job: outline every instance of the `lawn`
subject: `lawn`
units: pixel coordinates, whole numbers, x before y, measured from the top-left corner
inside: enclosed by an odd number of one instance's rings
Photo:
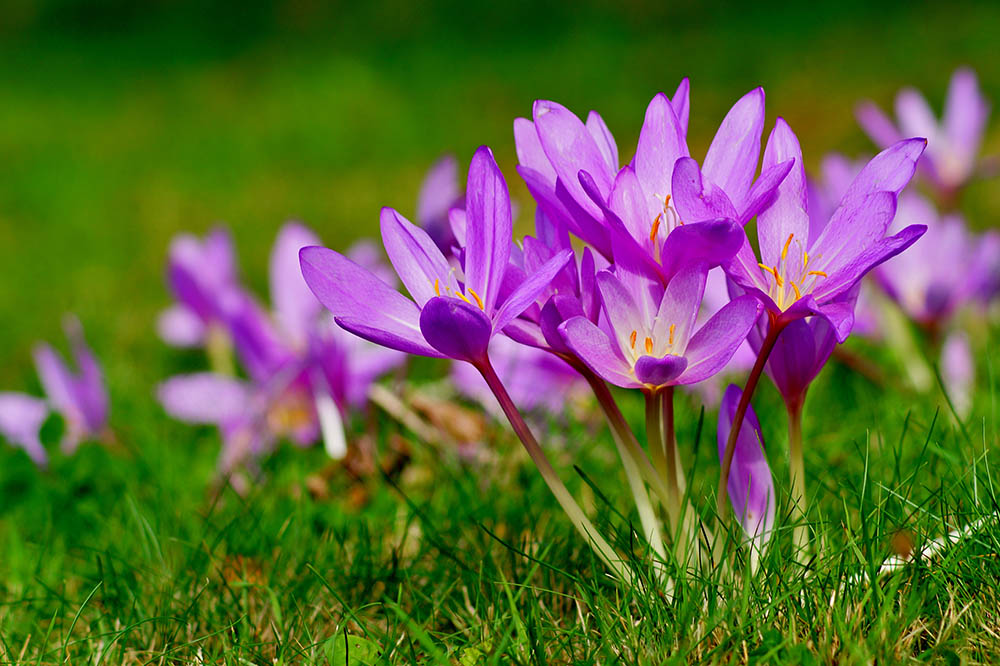
[[[531,421],[562,478],[647,583],[618,585],[574,530],[505,423],[471,418],[481,445],[473,457],[415,432],[378,406],[349,425],[352,445],[375,456],[335,464],[317,447],[279,446],[245,496],[214,480],[219,434],[172,421],[154,399],[154,386],[171,374],[204,368],[201,354],[170,349],[157,338],[153,322],[170,300],[164,282],[167,245],[174,234],[225,222],[234,233],[244,281],[264,294],[268,252],[282,221],[304,219],[335,249],[375,233],[381,205],[412,213],[420,180],[437,156],[453,152],[465,167],[478,144],[490,144],[520,206],[519,233],[530,231],[533,206],[517,175],[511,123],[538,98],[558,100],[580,114],[598,108],[629,155],[650,97],[688,75],[692,82],[691,147],[699,159],[724,113],[738,97],[759,84],[767,91],[768,128],[780,114],[797,130],[809,169],[827,152],[873,153],[851,111],[865,97],[887,106],[900,86],[916,85],[937,105],[957,64],[975,66],[987,97],[1000,101],[1000,64],[993,51],[1000,10],[991,5],[870,7],[850,3],[828,13],[814,7],[698,9],[631,2],[613,14],[598,5],[474,8],[448,3],[327,9],[310,3],[259,3],[234,14],[221,2],[205,18],[190,3],[158,4],[149,16],[115,2],[93,11],[76,2],[49,2],[36,12],[21,5],[0,35],[0,290],[0,389],[40,393],[30,353],[35,340],[58,340],[62,313],[77,313],[107,374],[114,442],[85,444],[72,458],[56,454],[61,425],[53,419],[42,430],[54,460],[44,472],[11,446],[0,447],[0,658],[6,663],[659,663],[995,663],[1000,657],[1000,527],[997,523],[996,323],[976,322],[977,384],[970,418],[958,421],[938,387],[919,393],[906,388],[899,356],[879,345],[851,339],[846,350],[878,371],[865,375],[833,359],[810,392],[805,419],[805,468],[816,554],[806,564],[793,562],[785,504],[779,510],[779,531],[755,575],[729,576],[722,570],[681,581],[672,597],[656,586],[609,432],[590,401]],[[678,403],[678,438],[693,476],[688,496],[710,517],[718,478],[714,411],[683,394]],[[754,401],[783,503],[788,496],[786,419],[778,392],[766,380]],[[407,381],[390,377],[383,385],[406,399],[455,401],[442,382],[444,363],[416,359]],[[885,558],[970,523],[980,526],[971,538],[889,576],[873,576]],[[997,227],[1000,193],[995,180],[973,184],[965,199],[972,227]],[[622,392],[626,418],[641,433],[642,400]],[[985,152],[1000,153],[1000,125],[994,119]]]

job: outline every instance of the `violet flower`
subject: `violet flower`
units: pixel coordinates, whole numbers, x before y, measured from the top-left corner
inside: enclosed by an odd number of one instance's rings
[[[921,166],[922,173],[939,192],[946,202],[951,201],[960,189],[976,176],[980,168],[978,160],[984,133],[991,106],[980,91],[975,73],[970,68],[959,68],[954,72],[949,85],[943,116],[939,123],[922,93],[912,88],[903,88],[896,97],[895,108],[898,124],[897,126],[872,102],[862,103],[857,110],[858,122],[876,144],[884,149],[908,136],[925,136],[929,142]]]
[[[271,255],[270,280],[273,320],[253,298],[238,288],[219,301],[222,321],[249,376],[249,381],[217,373],[198,373],[174,377],[161,384],[158,393],[164,408],[174,417],[187,422],[217,425],[223,433],[224,446],[220,464],[221,473],[228,474],[238,465],[269,451],[279,438],[287,437],[300,446],[311,445],[321,436],[329,456],[340,459],[346,452],[343,419],[366,403],[368,388],[379,376],[402,363],[403,355],[365,342],[335,327],[304,283],[298,264],[299,249],[319,243],[314,233],[299,223],[287,223],[280,231]],[[357,260],[380,270],[369,247],[361,245],[351,253]]]
[[[33,351],[37,373],[47,397],[44,401],[25,394],[9,392],[0,393],[0,432],[13,443],[22,447],[38,465],[47,464],[47,455],[39,439],[39,430],[52,409],[60,414],[66,426],[60,447],[64,453],[72,454],[83,439],[103,437],[106,433],[109,407],[109,402],[100,365],[84,338],[82,327],[76,317],[66,317],[64,327],[78,371],[74,373],[60,355],[48,344],[39,343]]]
[[[729,497],[734,513],[738,518],[755,556],[760,553],[772,534],[777,504],[772,475],[763,450],[763,438],[758,420],[751,406],[747,412],[736,440],[736,448],[732,458],[732,473],[728,479]],[[741,394],[740,389],[734,385],[729,385],[725,392],[719,411],[717,438],[720,460],[724,455]]]
[[[223,316],[220,310],[220,299],[239,289],[235,256],[231,237],[225,228],[216,228],[208,233],[203,241],[191,234],[180,234],[172,240],[169,251],[167,275],[167,283],[177,302],[161,313],[156,326],[161,337],[168,344],[181,347],[195,347],[213,343],[210,336],[220,334]]]
[[[409,299],[356,263],[332,250],[309,246],[300,253],[303,277],[318,299],[333,313],[339,326],[375,343],[409,353],[433,357],[446,357],[482,364],[486,361],[489,341],[527,308],[572,257],[571,250],[561,252],[513,288],[502,290],[511,252],[512,221],[506,184],[488,147],[478,149],[470,165],[466,204],[467,227],[464,281],[426,233],[389,207],[381,211],[382,236],[387,255],[413,299]]]
[[[851,182],[825,226],[810,220],[808,191],[798,140],[783,118],[778,118],[765,149],[762,169],[794,159],[794,166],[780,185],[773,203],[757,216],[758,238],[762,261],[758,261],[748,240],[725,269],[737,290],[757,296],[767,312],[766,327],[759,346],[758,358],[745,385],[733,423],[740,425],[762,371],[782,333],[791,323],[811,315],[827,319],[837,343],[846,340],[852,328],[859,281],[872,269],[911,246],[926,230],[925,225],[910,225],[894,235],[887,235],[899,193],[912,177],[926,140],[910,139],[899,142],[873,158]],[[784,369],[794,369],[795,381],[790,383],[789,391],[798,391],[825,362],[827,342],[817,342],[818,327],[807,332],[799,326],[793,345],[783,348],[783,358],[795,360]],[[801,479],[801,433],[798,422],[801,407],[788,402],[793,478]],[[720,515],[725,511],[728,476],[737,436],[733,431],[724,457],[717,498]],[[804,508],[804,489],[793,486],[793,506]],[[796,543],[803,546],[804,528],[796,532]],[[800,347],[810,335],[814,344]]]
[[[901,195],[893,229],[910,222],[927,226],[927,232],[912,249],[895,260],[880,267],[874,273],[877,282],[908,316],[930,331],[941,329],[959,308],[979,300],[982,294],[988,291],[1000,258],[1000,245],[997,241],[998,234],[994,231],[981,236],[970,232],[963,218],[958,213],[939,215],[931,203],[916,193],[908,192]]]
[[[723,368],[746,337],[758,314],[758,305],[752,296],[738,297],[722,308],[700,328],[695,328],[707,277],[707,269],[695,267],[678,273],[664,289],[621,271],[603,271],[597,274],[597,283],[610,330],[605,331],[585,317],[574,317],[563,324],[560,329],[567,344],[589,368],[607,381],[622,387],[655,391],[664,387],[697,383],[710,377]],[[652,290],[653,297],[634,299],[633,294],[648,294]]]
[[[572,250],[561,251],[531,274],[510,270],[512,222],[507,185],[488,147],[479,148],[471,161],[466,191],[464,269],[462,279],[425,231],[406,220],[391,208],[381,210],[382,239],[389,258],[413,300],[406,297],[362,267],[334,251],[319,247],[307,247],[300,252],[303,278],[321,303],[334,314],[336,322],[345,330],[387,347],[423,356],[450,358],[470,362],[483,376],[525,448],[568,517],[609,568],[624,581],[632,578],[611,546],[600,536],[555,472],[491,364],[488,352],[490,341],[528,307],[572,258]]]

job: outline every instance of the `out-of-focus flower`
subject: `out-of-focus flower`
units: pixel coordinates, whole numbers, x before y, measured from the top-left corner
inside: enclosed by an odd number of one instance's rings
[[[171,243],[168,255],[167,283],[177,302],[161,313],[157,325],[158,332],[164,341],[174,346],[191,347],[210,344],[209,336],[221,334],[222,322],[221,301],[239,290],[235,256],[231,237],[225,228],[216,228],[207,234],[203,241],[191,234],[179,234]]]
[[[779,326],[811,314],[826,317],[834,328],[839,342],[845,340],[853,327],[857,282],[873,268],[904,250],[919,238],[926,229],[920,225],[911,225],[892,236],[886,234],[895,213],[897,196],[913,175],[915,165],[925,145],[924,139],[909,139],[894,145],[871,160],[851,183],[832,216],[816,238],[812,238],[806,184],[798,140],[785,121],[779,118],[767,144],[763,160],[764,168],[794,159],[795,165],[781,184],[775,201],[757,217],[758,237],[762,262],[758,261],[748,240],[726,268],[731,280],[746,292],[757,296]]]
[[[921,170],[931,184],[948,200],[960,189],[977,175],[979,155],[983,136],[990,110],[990,104],[981,94],[975,73],[969,68],[959,68],[953,74],[948,90],[942,121],[938,121],[923,95],[914,88],[903,88],[896,97],[895,108],[898,125],[896,125],[872,102],[861,103],[857,110],[858,122],[876,144],[884,149],[908,136],[927,137],[928,146],[921,162]]]
[[[382,240],[394,268],[414,300],[407,298],[362,267],[334,251],[319,247],[307,247],[300,253],[303,277],[318,299],[333,313],[339,325],[352,333],[392,349],[432,357],[447,357],[479,364],[485,362],[489,341],[530,305],[572,257],[571,251],[562,251],[529,276],[515,275],[517,285],[505,284],[511,252],[512,221],[507,186],[488,147],[478,149],[470,165],[465,214],[467,221],[463,280],[425,232],[388,207],[381,212]]]
[[[914,192],[907,192],[901,196],[892,229],[897,230],[903,225],[916,223],[927,227],[927,232],[909,251],[876,269],[874,275],[877,281],[909,317],[931,330],[940,329],[959,308],[977,300],[990,289],[1000,262],[1000,235],[993,231],[979,237],[969,231],[964,219],[958,214],[939,215],[930,202]]]
[[[490,360],[497,374],[503,382],[515,404],[523,411],[543,410],[553,415],[562,414],[573,397],[586,393],[586,385],[579,373],[557,356],[540,349],[520,344],[505,336],[497,336],[490,345]],[[504,418],[502,409],[482,376],[468,363],[457,363],[452,366],[451,377],[457,389],[464,395],[480,403],[498,419]]]
[[[579,316],[568,320],[559,328],[567,344],[590,369],[607,381],[626,388],[658,389],[662,387],[698,383],[720,371],[746,337],[758,314],[758,305],[752,296],[736,297],[696,331],[695,322],[701,306],[707,271],[702,267],[687,269],[677,274],[664,289],[652,282],[618,269],[597,273],[597,282],[608,327],[604,330],[587,318]],[[649,298],[634,298],[639,294],[651,294]]]
[[[752,407],[749,406],[736,441],[728,484],[728,494],[734,513],[738,518],[748,540],[758,552],[769,540],[775,519],[776,501],[772,475],[762,448],[763,440],[760,425]],[[742,392],[736,385],[730,385],[725,392],[719,412],[717,439],[720,458],[724,455],[732,424]]]
[[[162,384],[157,395],[170,415],[188,422],[219,425],[225,442],[220,468],[226,474],[236,466],[269,450],[278,438],[285,437],[302,446],[313,444],[321,434],[330,457],[341,458],[347,450],[342,418],[365,403],[369,385],[378,377],[402,362],[403,355],[365,342],[338,329],[307,288],[298,267],[299,249],[319,243],[313,231],[298,223],[288,223],[280,231],[271,256],[270,279],[273,318],[243,290],[232,290],[221,303],[222,322],[250,379],[244,380],[216,373],[199,373],[171,378]],[[357,260],[371,264],[376,263],[367,246],[358,248]]]
[[[460,186],[457,160],[452,155],[446,155],[433,164],[422,183],[418,196],[416,218],[418,225],[425,230],[440,250],[447,255],[452,251],[456,241],[448,215],[452,209],[463,207],[465,202]]]
[[[73,372],[60,355],[46,343],[39,343],[34,350],[35,365],[46,396],[45,401],[20,393],[0,393],[0,430],[11,442],[22,446],[37,464],[44,465],[47,461],[47,455],[39,439],[39,431],[51,408],[59,413],[65,424],[65,431],[61,444],[62,451],[72,454],[83,439],[103,437],[107,427],[109,402],[100,365],[84,338],[82,327],[74,316],[65,318],[64,326],[78,372]]]

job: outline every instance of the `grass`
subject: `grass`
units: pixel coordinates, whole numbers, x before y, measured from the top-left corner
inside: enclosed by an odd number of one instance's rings
[[[178,230],[202,230],[221,218],[234,228],[247,282],[263,291],[267,251],[282,220],[301,216],[335,247],[373,231],[380,204],[410,210],[423,169],[442,152],[455,151],[465,161],[480,142],[492,145],[509,177],[515,162],[509,122],[540,96],[603,112],[627,155],[648,97],[688,73],[694,86],[693,146],[707,146],[712,126],[736,97],[759,83],[768,91],[769,120],[782,113],[799,132],[811,167],[826,150],[868,151],[849,110],[864,95],[888,104],[899,85],[916,83],[938,102],[954,65],[973,63],[992,99],[1000,99],[1000,68],[992,56],[996,7],[898,6],[890,17],[860,4],[827,16],[811,7],[740,9],[709,15],[693,5],[668,12],[636,2],[613,16],[598,7],[485,9],[462,21],[446,2],[425,11],[355,9],[305,28],[221,35],[183,15],[109,31],[41,27],[8,36],[0,48],[0,313],[0,388],[39,391],[28,353],[35,339],[57,339],[61,313],[78,311],[109,376],[115,445],[90,444],[41,473],[18,450],[0,447],[0,659],[9,663],[435,663],[895,663],[899,662],[994,663],[1000,653],[1000,527],[992,520],[941,556],[870,583],[864,580],[889,554],[997,513],[995,370],[983,351],[973,418],[958,428],[941,396],[908,394],[897,387],[898,364],[884,351],[855,343],[851,349],[874,360],[890,382],[878,385],[832,362],[811,392],[805,419],[807,490],[818,553],[804,568],[791,562],[788,520],[755,576],[723,577],[720,571],[685,581],[672,600],[653,589],[617,587],[572,528],[508,430],[493,423],[484,433],[483,457],[475,463],[418,438],[380,411],[353,424],[354,439],[372,444],[389,473],[331,465],[321,451],[280,447],[247,497],[211,487],[219,436],[170,421],[152,399],[153,384],[172,373],[204,367],[200,356],[167,350],[153,335],[154,314],[167,303],[162,277],[166,243]],[[592,406],[535,426],[564,480],[643,576],[649,561],[630,528],[635,519],[609,436]],[[699,409],[686,398],[677,413],[696,505],[710,512],[717,480],[713,412],[697,442]],[[777,394],[768,385],[755,400],[777,481],[786,482],[784,418]],[[994,181],[969,192],[976,227],[991,225],[1000,204]],[[642,404],[625,397],[626,416],[639,427]],[[424,362],[416,375],[431,379],[442,369]],[[990,350],[996,329],[977,340],[977,350]],[[49,423],[45,440],[57,442],[59,423]]]

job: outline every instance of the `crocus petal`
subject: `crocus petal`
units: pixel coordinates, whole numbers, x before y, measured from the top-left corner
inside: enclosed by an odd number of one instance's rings
[[[477,363],[485,360],[488,346],[493,331],[491,322],[481,310],[457,298],[445,297],[435,297],[426,303],[420,314],[420,327],[426,341],[442,354],[451,358]]]
[[[551,258],[534,273],[528,276],[504,301],[494,316],[492,324],[494,331],[500,331],[511,321],[525,311],[530,305],[534,304],[553,279],[573,258],[573,251],[568,249],[560,252]]]
[[[548,189],[553,190],[557,175],[546,154],[539,139],[537,129],[532,121],[525,118],[516,118],[513,125],[516,152],[518,159],[519,165],[530,169],[538,175],[538,182],[545,184]]]
[[[936,138],[937,130],[937,121],[929,105],[923,95],[914,88],[903,88],[896,97],[896,113],[902,135],[910,137],[919,137]]]
[[[630,374],[631,368],[628,362],[621,356],[617,346],[593,323],[582,317],[575,317],[560,325],[560,331],[567,345],[590,369],[608,382],[626,388],[639,388],[643,386]]]
[[[734,512],[739,518],[747,537],[760,548],[768,541],[774,523],[776,503],[772,476],[762,449],[763,440],[760,425],[753,408],[749,406],[745,414],[735,446],[727,489]],[[736,385],[730,385],[725,392],[720,408],[718,427],[718,450],[721,459],[724,455],[736,410],[742,393]]]
[[[691,336],[693,327],[704,295],[708,269],[703,265],[686,268],[675,275],[668,284],[664,292],[652,329],[652,339],[659,344],[669,340],[674,353],[682,355]]]
[[[671,105],[678,120],[678,127],[682,135],[686,135],[688,127],[690,108],[690,85],[689,80],[686,76],[680,82],[671,100]]]
[[[429,347],[421,334],[419,326],[420,310],[414,303],[369,272],[340,254],[326,248],[314,247],[300,250],[300,260],[304,279],[316,297],[334,316],[346,320],[362,322],[366,330],[383,330],[389,338],[400,343],[389,346],[410,353],[434,356],[440,355]]]
[[[649,240],[652,226],[662,207],[657,208],[653,203],[653,199],[646,194],[633,167],[629,165],[621,169],[616,177],[609,196],[608,208],[615,215],[608,220],[614,225],[621,224],[624,228],[624,232],[646,252],[651,249],[651,243],[656,241],[655,237]]]
[[[34,348],[33,353],[37,373],[43,388],[49,401],[63,416],[82,422],[83,416],[80,409],[74,377],[59,354],[49,344],[41,343]]]
[[[961,175],[967,177],[981,144],[989,113],[989,105],[980,92],[975,72],[968,68],[958,68],[953,75],[949,87],[943,118],[943,127],[946,139],[960,163]]]
[[[678,214],[685,223],[700,222],[717,218],[727,218],[736,219],[739,215],[724,191],[710,182],[703,181],[701,170],[694,159],[688,157],[677,160],[673,170],[672,185],[673,196]]]
[[[710,146],[703,163],[704,174],[711,182],[722,188],[737,209],[743,208],[749,190],[756,172],[764,123],[765,94],[762,88],[756,88],[737,101],[723,121]]]
[[[597,273],[597,282],[601,297],[604,311],[617,339],[617,347],[622,350],[627,348],[631,345],[630,338],[633,330],[643,335],[647,328],[652,322],[652,316],[644,316],[631,292],[616,274],[606,270]]]
[[[814,293],[816,300],[821,302],[835,298],[855,285],[868,271],[894,256],[905,250],[924,234],[928,228],[924,225],[911,225],[893,236],[882,239],[866,248],[820,282]]]
[[[387,254],[400,279],[418,305],[422,305],[437,295],[438,291],[447,288],[453,289],[457,287],[452,278],[450,267],[446,259],[427,233],[407,220],[392,208],[384,207],[381,212],[380,223],[383,242]]]
[[[422,227],[446,221],[449,209],[459,200],[461,194],[458,183],[458,164],[454,156],[446,155],[441,158],[432,165],[422,183],[418,194],[416,218]],[[314,245],[319,243],[309,243]]]
[[[841,200],[841,208],[851,201],[859,201],[877,192],[891,192],[897,196],[913,177],[917,162],[927,146],[927,140],[923,138],[912,138],[897,142],[871,159],[851,183]]]
[[[0,392],[0,434],[12,443],[22,448],[37,465],[42,466],[47,464],[48,456],[39,438],[39,432],[49,412],[45,401],[25,394],[10,392]]]
[[[483,145],[475,153],[470,164],[466,194],[467,231],[465,272],[466,276],[466,290],[474,290],[480,296],[486,313],[492,313],[503,276],[509,261],[512,232],[510,201],[506,183],[489,148]]]
[[[447,356],[429,345],[423,338],[423,334],[418,328],[419,339],[415,338],[412,332],[405,330],[392,330],[372,325],[370,320],[347,316],[342,317],[335,317],[335,323],[343,329],[365,340],[388,348],[406,353],[435,358]]]
[[[839,207],[820,236],[810,247],[810,254],[817,258],[809,264],[813,270],[820,270],[830,275],[852,262],[854,258],[884,238],[886,232],[896,212],[896,196],[890,192],[878,191],[862,199],[845,199],[845,203]],[[825,288],[830,281],[829,277],[820,279],[819,290]]]
[[[766,370],[787,403],[801,401],[810,384],[822,369],[836,345],[837,341],[835,330],[824,317],[815,317],[799,319],[786,325],[779,335],[767,363]]]
[[[585,124],[586,128],[593,138],[604,159],[609,170],[613,172],[617,171],[619,166],[618,150],[614,138],[603,119],[596,111],[590,111]]]
[[[673,108],[666,96],[659,92],[651,101],[647,107],[634,158],[632,162],[637,176],[648,196],[660,200],[671,193],[671,175],[676,161],[680,158],[688,155],[685,138]]]
[[[663,245],[662,252],[662,273],[665,281],[669,281],[678,272],[687,266],[702,264],[710,268],[729,262],[737,253],[747,240],[742,226],[730,218],[682,225],[674,229],[668,236]]]
[[[755,181],[748,194],[744,209],[740,213],[738,220],[743,226],[768,207],[774,200],[777,195],[778,188],[795,165],[795,160],[789,160],[777,164],[773,164],[762,169],[761,175]]]
[[[206,328],[202,320],[188,308],[181,304],[175,304],[162,311],[157,320],[157,334],[168,344],[178,347],[195,347],[203,344],[206,333]]]
[[[794,165],[779,187],[777,196],[772,204],[758,216],[758,236],[762,261],[769,266],[782,266],[786,275],[797,276],[801,271],[803,251],[808,250],[809,218],[807,208],[807,195],[805,174],[803,166],[801,149],[797,138],[783,118],[779,117],[768,140],[762,163],[763,169],[794,159]]]
[[[157,398],[168,414],[177,419],[188,423],[221,425],[242,416],[250,408],[251,396],[250,385],[246,382],[232,377],[211,373],[196,373],[176,376],[161,383],[157,389]]]
[[[728,362],[746,337],[757,318],[759,310],[758,301],[750,294],[735,299],[723,307],[700,328],[692,337],[684,353],[689,365],[676,383],[691,384],[704,380],[720,371]]]
[[[576,316],[586,316],[579,300],[569,295],[556,294],[548,300],[541,310],[539,321],[539,326],[546,343],[555,351],[568,354],[569,350],[565,344],[559,329],[562,323]]]
[[[642,356],[637,360],[634,368],[636,379],[644,384],[652,386],[667,386],[684,371],[687,365],[687,360],[680,356],[669,354],[661,358],[649,356]]]
[[[597,143],[581,121],[565,107],[554,102],[539,100],[534,103],[533,110],[535,125],[541,144],[561,183],[573,200],[592,216],[599,218],[601,214],[600,209],[592,203],[579,184],[577,175],[580,170],[588,171],[595,179],[605,196],[610,189],[613,170],[609,169]]]
[[[270,284],[271,300],[276,320],[293,344],[301,348],[306,344],[309,330],[314,326],[316,318],[322,309],[320,304],[303,279],[299,259],[299,251],[304,247],[320,245],[320,241],[314,232],[300,223],[292,222],[283,226],[279,232],[270,257]]]
[[[878,106],[871,102],[865,102],[857,106],[855,115],[859,124],[877,146],[886,148],[904,138],[889,118]]]
[[[86,342],[81,324],[75,316],[69,315],[64,320],[64,327],[79,373],[76,389],[77,402],[84,418],[84,423],[89,433],[96,434],[106,426],[109,399],[104,385],[103,373],[96,357]]]

